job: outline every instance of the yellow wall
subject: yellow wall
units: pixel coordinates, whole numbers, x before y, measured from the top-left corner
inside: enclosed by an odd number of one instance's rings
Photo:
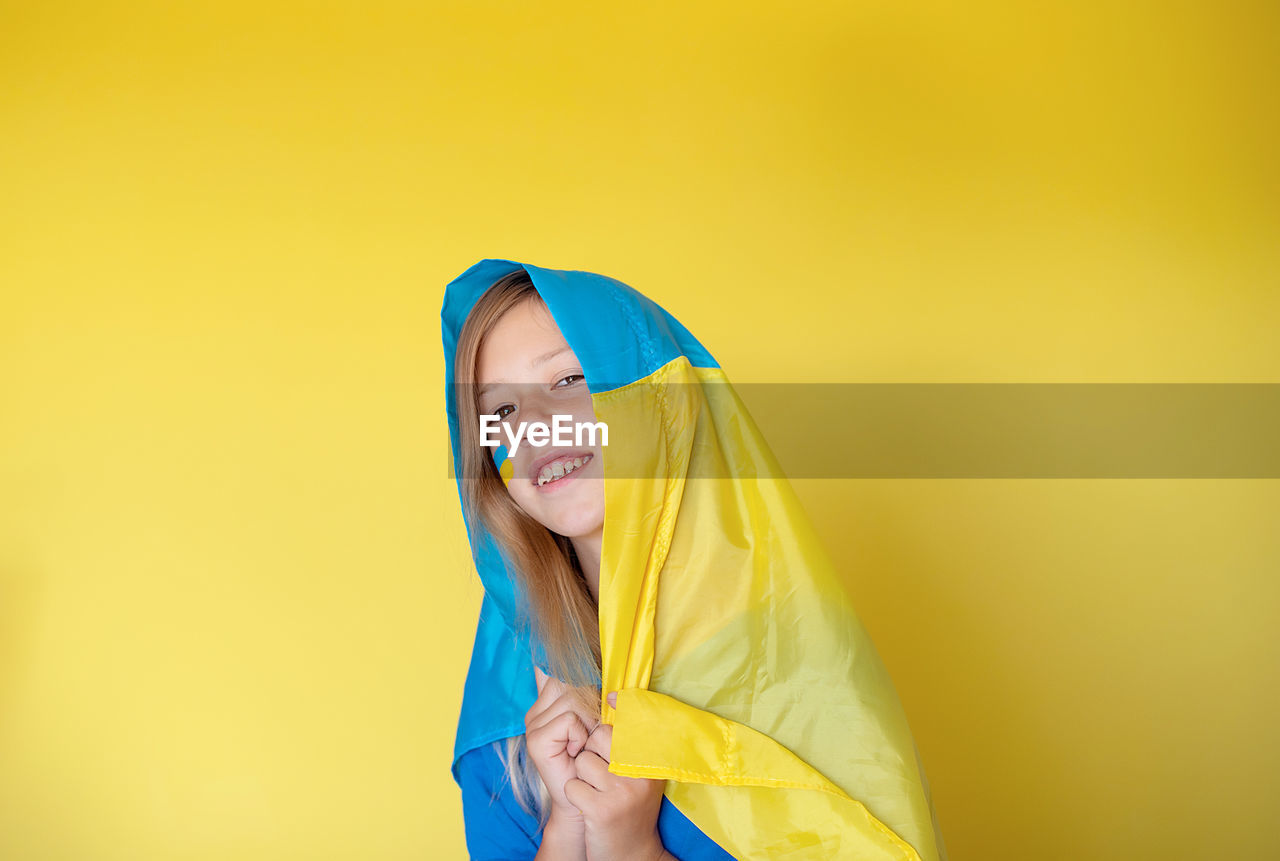
[[[646,4],[635,13],[596,3],[317,4],[0,3],[0,857],[7,859],[407,859],[464,857],[459,801],[447,767],[479,596],[446,463],[438,313],[443,284],[482,256],[611,273],[662,301],[706,343],[736,381],[1275,382],[1280,375],[1278,17],[1274,3],[1073,2],[1052,4],[972,3]],[[803,495],[840,560],[912,718],[953,860],[1262,858],[1277,854],[1278,490],[1276,481],[802,481]]]

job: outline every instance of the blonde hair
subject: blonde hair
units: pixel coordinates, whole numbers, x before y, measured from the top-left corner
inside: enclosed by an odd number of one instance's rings
[[[545,305],[523,268],[496,281],[478,300],[461,329],[456,352],[453,397],[459,424],[463,505],[469,522],[489,531],[502,547],[527,603],[520,624],[529,626],[543,646],[554,677],[566,683],[581,712],[600,716],[600,692],[597,681],[601,668],[598,611],[569,538],[552,532],[527,514],[512,500],[487,448],[481,445],[479,426],[480,411],[476,367],[482,342],[502,316],[525,301]],[[550,794],[527,755],[523,734],[495,743],[518,804],[545,825],[549,812]]]

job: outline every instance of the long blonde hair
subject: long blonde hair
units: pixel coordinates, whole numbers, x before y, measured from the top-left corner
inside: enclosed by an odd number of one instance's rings
[[[553,676],[566,683],[583,713],[600,715],[600,692],[597,681],[601,668],[598,611],[569,538],[552,532],[527,514],[512,500],[487,448],[481,445],[479,426],[480,411],[476,373],[479,350],[484,339],[503,315],[524,301],[543,302],[526,271],[521,269],[496,281],[477,301],[461,330],[456,351],[453,396],[460,431],[462,498],[468,521],[490,532],[502,547],[528,605],[521,623],[529,626],[545,650]],[[496,743],[514,794],[519,804],[544,826],[549,812],[550,795],[526,753],[524,734]]]

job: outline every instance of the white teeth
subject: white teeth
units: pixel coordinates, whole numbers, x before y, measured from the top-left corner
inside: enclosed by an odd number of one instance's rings
[[[537,485],[541,486],[560,478],[590,462],[592,455],[588,454],[584,457],[577,457],[570,461],[558,461],[542,469],[536,480]]]

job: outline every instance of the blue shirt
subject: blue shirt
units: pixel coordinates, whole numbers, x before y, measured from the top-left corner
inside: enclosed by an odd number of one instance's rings
[[[505,742],[499,741],[475,748],[463,754],[457,762],[457,779],[461,788],[467,847],[472,861],[532,861],[540,845],[541,832],[535,817],[525,811],[515,799],[496,746]],[[657,824],[660,837],[666,849],[680,861],[733,861],[733,857],[703,833],[664,796],[662,800]]]

